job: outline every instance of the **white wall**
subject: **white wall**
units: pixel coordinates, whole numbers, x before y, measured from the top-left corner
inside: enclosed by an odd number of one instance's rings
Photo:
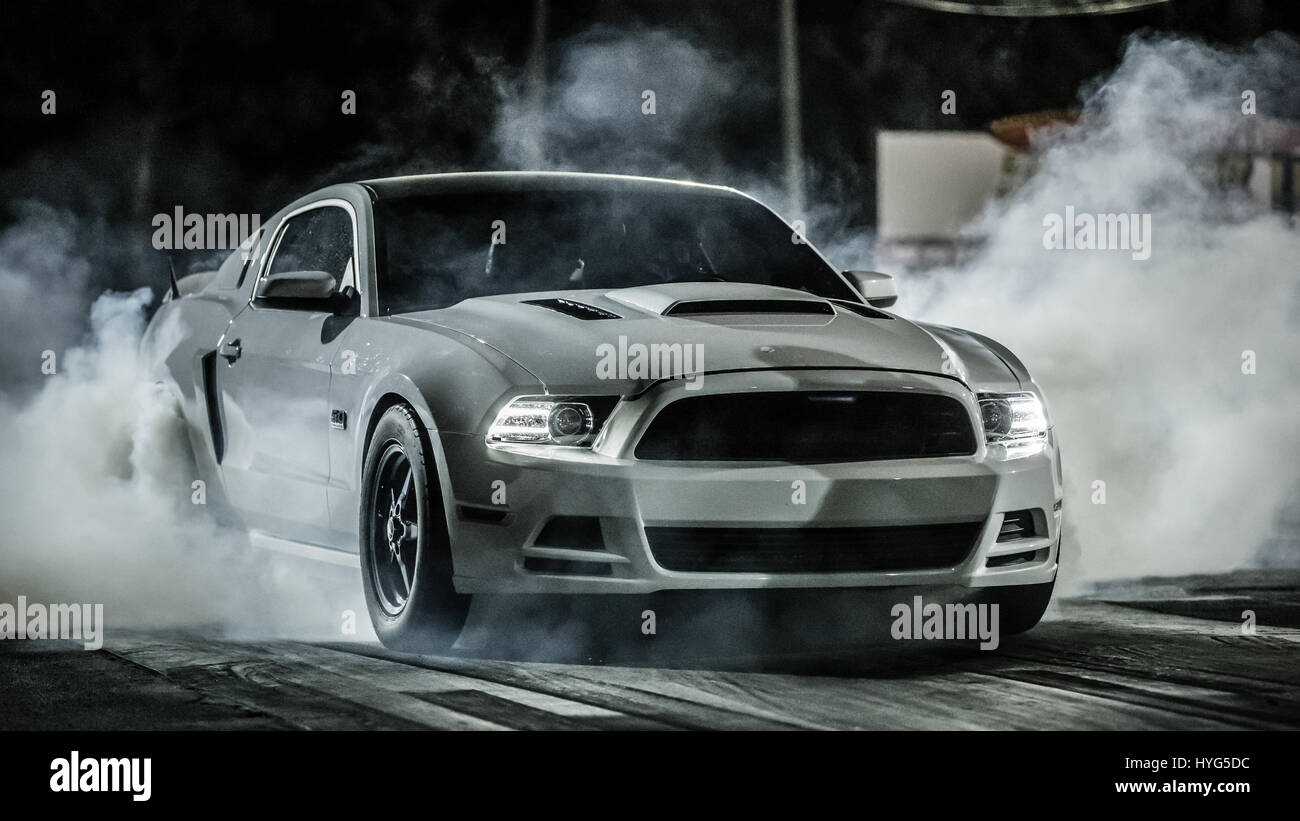
[[[981,132],[942,132],[882,131],[877,134],[877,234],[885,241],[912,238],[943,238],[955,236],[959,229],[977,215],[997,190],[1006,149],[992,136]]]

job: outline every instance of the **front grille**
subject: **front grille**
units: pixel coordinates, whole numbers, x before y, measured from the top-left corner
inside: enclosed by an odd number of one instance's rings
[[[977,448],[971,418],[956,398],[934,394],[894,392],[815,392],[769,392],[699,396],[675,400],[658,413],[637,445],[634,455],[642,460],[694,460],[822,462],[861,461],[971,455]]]
[[[761,528],[713,527],[647,527],[645,531],[655,561],[666,570],[690,572],[814,573],[857,572],[889,572],[951,568],[961,564],[973,549],[983,523],[977,521],[961,523],[872,527]]]

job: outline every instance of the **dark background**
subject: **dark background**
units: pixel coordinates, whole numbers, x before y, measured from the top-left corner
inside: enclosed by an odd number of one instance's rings
[[[0,52],[0,229],[21,218],[21,201],[37,199],[91,222],[117,242],[84,242],[99,286],[158,284],[166,263],[148,245],[151,217],[181,204],[188,212],[273,212],[292,199],[325,183],[398,173],[514,167],[491,137],[503,102],[526,94],[534,2],[202,2],[6,3]],[[1129,34],[1152,29],[1241,45],[1270,30],[1295,31],[1300,4],[1284,0],[1183,0],[1124,14],[1020,19],[950,14],[885,2],[803,0],[797,14],[809,199],[836,206],[846,227],[869,229],[875,224],[874,141],[877,129],[983,129],[996,117],[1075,104],[1081,86],[1115,66]],[[552,1],[547,14],[544,111],[556,134],[543,166],[648,174],[684,170],[696,179],[740,185],[736,177],[782,185],[777,0],[694,3],[621,0]],[[627,108],[567,130],[556,93],[568,48],[609,42],[651,49],[664,32],[693,46],[729,75],[715,82],[672,70],[611,94]],[[656,88],[662,116],[652,125],[639,112],[640,88]],[[941,115],[938,96],[946,88],[958,93],[958,114]],[[40,114],[42,90],[57,91],[57,115]],[[356,90],[357,115],[341,114],[341,90]],[[677,91],[698,95],[686,111],[671,108]],[[208,267],[209,259],[180,259],[185,267]],[[693,90],[673,88],[681,82],[703,83]],[[639,62],[656,71],[653,52]]]

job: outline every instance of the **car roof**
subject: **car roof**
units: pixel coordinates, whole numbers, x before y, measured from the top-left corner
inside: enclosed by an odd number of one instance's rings
[[[686,181],[603,173],[517,171],[494,171],[490,172],[464,172],[400,176],[361,181],[377,199],[416,196],[424,194],[550,191],[629,191],[693,193],[746,197],[733,188]]]

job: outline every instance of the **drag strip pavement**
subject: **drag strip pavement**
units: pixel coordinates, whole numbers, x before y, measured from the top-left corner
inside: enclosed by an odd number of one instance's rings
[[[652,664],[575,664],[394,653],[370,642],[256,642],[139,634],[111,640],[104,651],[116,659],[196,694],[205,707],[222,707],[262,720],[266,726],[309,729],[824,729],[1163,729],[1300,728],[1300,628],[1259,626],[1256,635],[1243,635],[1239,624],[1090,600],[1068,600],[1058,605],[1055,617],[1024,637],[1006,639],[997,651],[911,642],[802,655],[658,659]]]

